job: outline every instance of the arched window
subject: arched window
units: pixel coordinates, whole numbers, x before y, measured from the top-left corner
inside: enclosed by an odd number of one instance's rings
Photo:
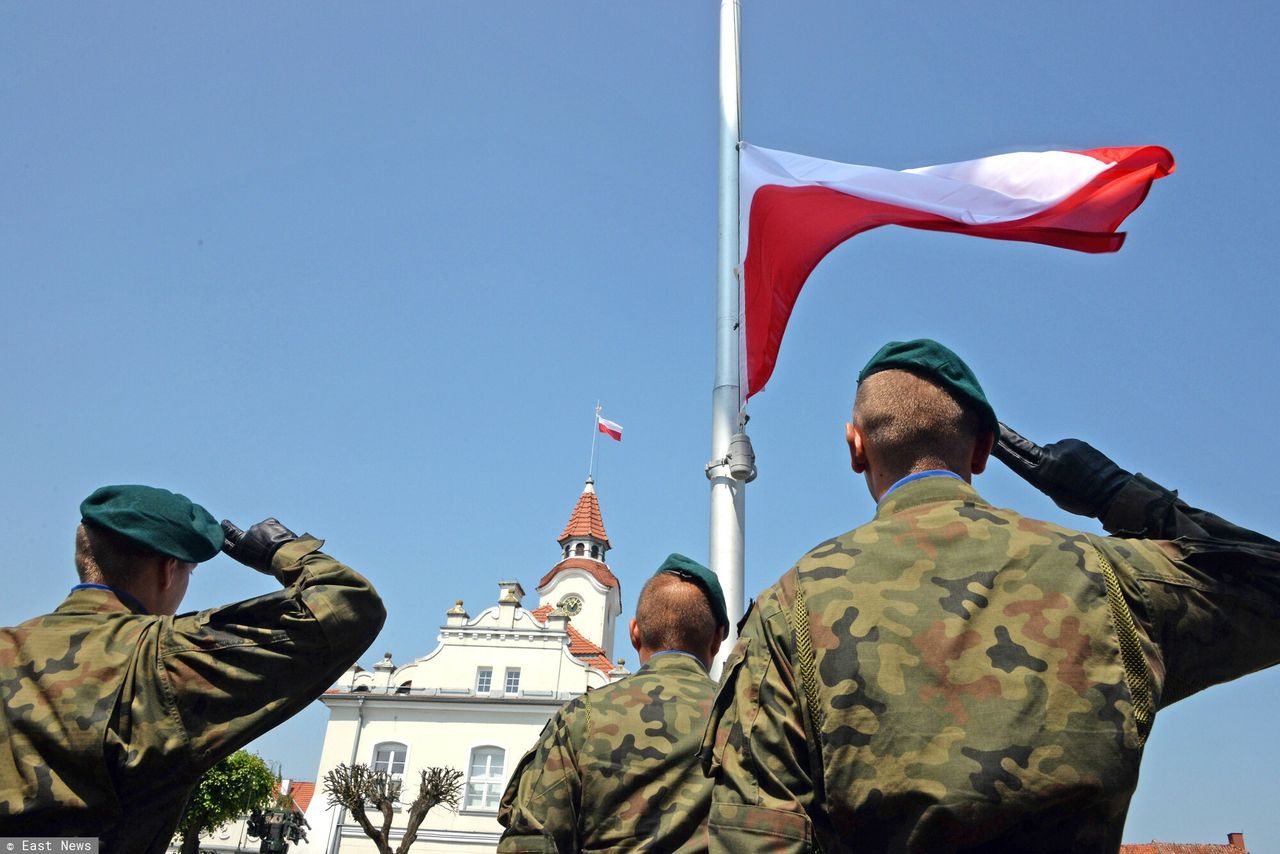
[[[592,545],[591,550],[591,557],[594,559],[598,559],[600,550],[598,545]]]
[[[496,812],[502,792],[502,786],[505,761],[505,750],[495,746],[483,746],[472,749],[465,792],[464,810]]]
[[[585,552],[585,547],[583,543],[578,543],[575,548],[575,556],[583,556]]]

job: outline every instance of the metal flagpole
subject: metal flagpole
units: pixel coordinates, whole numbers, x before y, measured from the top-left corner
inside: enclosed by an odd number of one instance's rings
[[[594,468],[596,456],[597,442],[600,424],[600,414],[602,410],[601,404],[598,400],[595,409],[595,416],[593,424],[591,454],[588,474],[588,478],[592,478],[594,473]]]
[[[706,473],[710,480],[709,563],[723,587],[731,628],[713,669],[716,675],[732,647],[736,626],[743,613],[745,482],[731,476],[728,462],[731,438],[739,429],[738,418],[741,407],[740,384],[739,315],[740,292],[737,269],[739,262],[739,224],[738,151],[740,139],[739,0],[721,0],[719,40],[719,187],[718,254],[715,381],[712,404],[711,457]]]

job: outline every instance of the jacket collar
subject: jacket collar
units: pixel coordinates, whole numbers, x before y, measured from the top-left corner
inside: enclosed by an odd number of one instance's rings
[[[74,586],[69,595],[57,609],[58,614],[88,614],[116,612],[149,615],[145,607],[133,596],[126,592],[102,585],[86,585]]]
[[[687,670],[707,674],[707,670],[695,656],[678,650],[665,650],[652,655],[641,669],[656,670]]]
[[[928,504],[946,502],[962,502],[987,507],[992,506],[982,498],[972,486],[961,479],[950,477],[926,477],[904,483],[883,498],[877,508],[876,517],[878,519],[909,509]]]

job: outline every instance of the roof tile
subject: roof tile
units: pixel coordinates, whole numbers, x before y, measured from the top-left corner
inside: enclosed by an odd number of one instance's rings
[[[606,549],[611,548],[603,523],[598,501],[592,483],[589,479],[586,487],[580,496],[564,530],[556,541],[561,544],[572,537],[589,537],[602,541]]]
[[[592,575],[595,579],[608,588],[619,588],[618,580],[605,563],[587,558],[579,557],[570,557],[564,559],[555,565],[538,583],[537,589],[542,590],[561,570],[573,568],[583,569]]]
[[[603,648],[593,642],[580,633],[571,623],[567,623],[566,628],[569,638],[569,650],[571,655],[583,661],[589,666],[608,674],[613,670],[614,666],[608,659]],[[535,609],[531,613],[539,622],[545,623],[548,615],[554,610],[554,606],[548,604]]]
[[[293,798],[294,802],[299,809],[305,812],[314,794],[316,782],[304,781],[295,781],[291,783],[289,794]]]

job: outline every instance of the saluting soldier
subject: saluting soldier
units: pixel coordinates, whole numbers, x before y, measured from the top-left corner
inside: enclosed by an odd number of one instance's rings
[[[643,666],[635,674],[570,701],[548,723],[534,748],[522,758],[502,799],[498,820],[506,827],[498,852],[652,851],[657,852],[706,852],[706,822],[711,796],[711,781],[705,777],[696,757],[716,686],[707,671],[728,629],[727,609],[719,582],[709,569],[682,555],[672,553],[643,588],[628,633]]]
[[[123,485],[99,488],[83,502],[75,540],[75,564],[81,581],[57,610],[0,633],[0,835],[99,837],[104,852],[162,852],[167,848],[184,805],[201,775],[223,758],[299,711],[327,688],[373,642],[386,616],[381,600],[365,578],[320,551],[322,541],[305,534],[299,537],[272,518],[243,531],[228,521],[222,523],[182,495],[149,486]],[[223,607],[176,616],[193,571],[220,551],[282,583],[283,590]]]
[[[854,471],[863,474],[878,505],[873,521],[815,547],[755,602],[726,668],[703,748],[706,767],[716,778],[709,828],[712,851],[955,851],[1116,852],[1154,712],[1202,689],[1280,661],[1280,543],[1188,506],[1146,477],[1131,474],[1082,441],[1068,440],[1041,448],[1001,425],[974,374],[959,357],[935,341],[921,340],[886,344],[862,370],[847,437]],[[996,456],[1066,510],[1100,519],[1111,538],[1083,533],[990,506],[969,484],[984,469],[997,438]]]

